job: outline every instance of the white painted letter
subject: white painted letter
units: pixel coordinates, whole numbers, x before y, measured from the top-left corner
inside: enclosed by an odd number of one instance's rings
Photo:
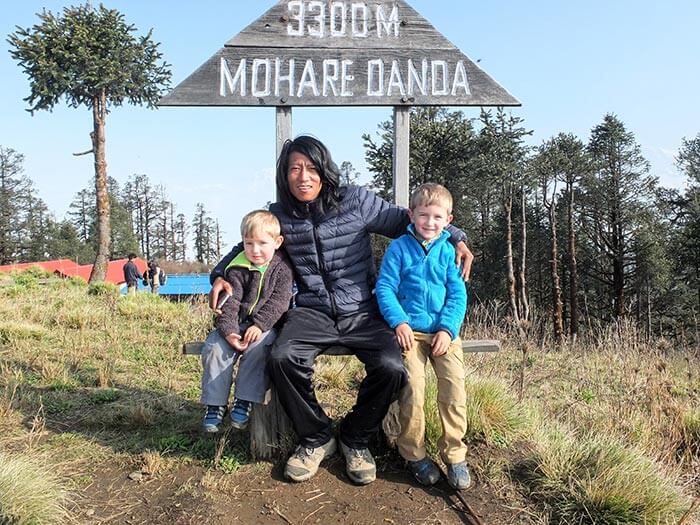
[[[308,59],[305,64],[305,65],[298,88],[297,96],[301,98],[303,94],[305,88],[309,87],[312,89],[313,95],[317,97],[319,93],[312,59]]]
[[[392,96],[392,87],[396,87],[399,91],[402,96],[406,96],[406,92],[400,69],[398,60],[393,60],[388,84],[387,96]]]
[[[335,59],[327,59],[323,61],[323,84],[322,93],[324,97],[327,97],[329,92],[329,88],[333,95],[337,97],[338,93],[336,85],[339,75],[339,60]],[[331,74],[331,68],[333,72]]]
[[[428,64],[427,59],[423,59],[421,63],[422,68],[420,76],[411,59],[408,59],[408,95],[412,96],[416,94],[414,87],[418,87],[422,95],[427,95]]]
[[[449,95],[448,70],[448,66],[446,61],[442,60],[434,60],[432,63],[432,95],[434,96]],[[441,69],[441,86],[438,86],[438,69]]]
[[[312,18],[319,24],[315,28],[310,25],[307,27],[308,33],[311,36],[323,38],[324,34],[325,18],[325,3],[317,0],[315,0],[308,3],[307,9],[310,11],[312,9],[318,9],[319,14]]]
[[[221,56],[220,69],[220,95],[225,98],[226,94],[226,87],[228,86],[230,92],[233,96],[236,84],[240,83],[240,96],[246,96],[246,59],[241,59],[241,60],[234,76],[232,76],[225,58]]]
[[[281,59],[277,58],[275,60],[275,95],[277,98],[280,94],[280,86],[281,82],[288,82],[289,86],[288,91],[289,96],[295,96],[295,59],[289,59],[289,75],[281,75],[282,66]]]
[[[291,36],[303,36],[304,32],[304,12],[303,1],[299,0],[292,0],[288,2],[288,11],[290,14],[290,21],[287,25],[287,34]],[[296,28],[294,28],[291,21],[295,19],[298,23]],[[294,11],[295,7],[297,10],[296,14]]]
[[[456,65],[456,67],[451,95],[456,96],[457,94],[457,88],[459,87],[463,88],[465,95],[470,95],[470,90],[466,71],[462,60],[459,60]]]
[[[254,59],[252,69],[251,92],[252,96],[259,97],[266,97],[271,95],[271,63],[270,59]],[[262,65],[265,69],[264,74],[264,87],[262,90],[258,89],[259,70]]]
[[[394,5],[387,21],[383,5],[379,4],[377,6],[376,18],[377,24],[377,34],[378,38],[382,38],[382,30],[383,28],[387,35],[391,34],[393,25],[393,31],[394,37],[399,37],[399,27],[398,6]]]
[[[345,2],[334,1],[330,7],[330,31],[331,37],[341,37],[345,35],[346,29],[346,9]],[[340,26],[338,26],[338,21],[340,21]]]
[[[368,60],[367,83],[367,96],[384,96],[384,65],[381,59]],[[376,69],[377,89],[373,89],[373,74]]]
[[[351,8],[352,14],[352,37],[368,37],[368,12],[366,4],[362,3],[353,3]],[[361,27],[357,25],[359,21]]]
[[[352,97],[354,94],[351,88],[354,80],[354,75],[351,74],[349,68],[354,62],[350,60],[343,60],[341,63],[341,97]]]

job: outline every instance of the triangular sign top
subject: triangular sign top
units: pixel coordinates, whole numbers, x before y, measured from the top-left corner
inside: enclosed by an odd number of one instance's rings
[[[294,1],[282,0],[226,43],[227,47],[241,46],[250,47],[274,47],[390,49],[436,49],[458,49],[424,18],[403,0],[387,0],[367,2],[347,1]]]
[[[263,15],[227,42],[225,46],[160,101],[160,105],[183,106],[400,106],[514,106],[520,103],[476,65],[403,0],[280,0]]]

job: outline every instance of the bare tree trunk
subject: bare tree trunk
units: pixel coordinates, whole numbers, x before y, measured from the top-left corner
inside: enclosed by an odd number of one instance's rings
[[[561,296],[561,290],[558,266],[558,241],[556,219],[556,211],[555,198],[553,195],[549,213],[549,217],[551,229],[551,242],[550,263],[552,283],[553,328],[555,341],[557,345],[561,344],[563,337],[563,317],[562,312],[563,308]]]
[[[92,135],[94,161],[95,167],[95,181],[97,216],[97,254],[89,280],[91,284],[105,281],[110,253],[111,236],[110,219],[110,205],[107,184],[107,169],[105,147],[106,94],[103,90],[100,95],[93,100],[93,121],[94,127]]]
[[[573,224],[574,194],[573,182],[569,183],[567,181],[569,197],[567,209],[568,221],[569,268],[570,276],[569,291],[570,313],[570,325],[569,330],[572,347],[576,343],[578,331],[579,314],[578,309],[578,289],[577,263],[576,254],[576,239],[575,230]]]
[[[521,314],[521,320],[528,321],[530,317],[529,314],[529,301],[527,296],[526,273],[527,241],[527,227],[526,208],[525,189],[521,186],[521,253],[519,277],[520,285],[519,296],[520,294]]]
[[[512,214],[512,206],[513,198],[512,185],[508,184],[508,188],[504,188],[504,198],[503,205],[506,222],[506,267],[507,271],[509,299],[514,322],[520,336],[525,337],[523,328],[521,324],[517,304],[516,284],[514,272],[513,255]]]

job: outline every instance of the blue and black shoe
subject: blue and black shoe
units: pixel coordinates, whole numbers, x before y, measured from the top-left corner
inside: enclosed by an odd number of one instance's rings
[[[248,425],[253,404],[252,402],[238,399],[234,399],[234,401],[230,415],[232,427],[241,430],[245,429]]]
[[[431,486],[438,482],[440,478],[440,471],[433,461],[427,457],[423,458],[423,459],[415,461],[407,461],[407,465],[409,469],[419,483],[425,486]]]
[[[206,414],[202,422],[202,431],[209,433],[216,433],[221,429],[227,410],[227,406],[218,406],[208,405]]]
[[[460,463],[448,464],[447,467],[447,476],[449,485],[455,489],[462,490],[469,488],[471,486],[472,482],[469,470],[467,466],[466,462],[458,462]]]

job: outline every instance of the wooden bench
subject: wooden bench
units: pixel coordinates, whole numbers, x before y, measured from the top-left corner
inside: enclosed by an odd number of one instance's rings
[[[287,455],[296,444],[296,440],[291,422],[284,411],[273,388],[270,388],[269,402],[264,405],[255,404],[252,411],[249,428],[250,436],[250,450],[252,458],[256,460],[268,460]],[[394,401],[384,419],[382,427],[390,444],[394,444],[400,430],[398,422],[398,404]],[[501,344],[496,340],[463,340],[462,345],[464,353],[489,352],[500,352]],[[204,341],[183,343],[182,351],[183,355],[201,355]],[[352,355],[346,348],[334,345],[320,355],[335,356],[341,356]]]

